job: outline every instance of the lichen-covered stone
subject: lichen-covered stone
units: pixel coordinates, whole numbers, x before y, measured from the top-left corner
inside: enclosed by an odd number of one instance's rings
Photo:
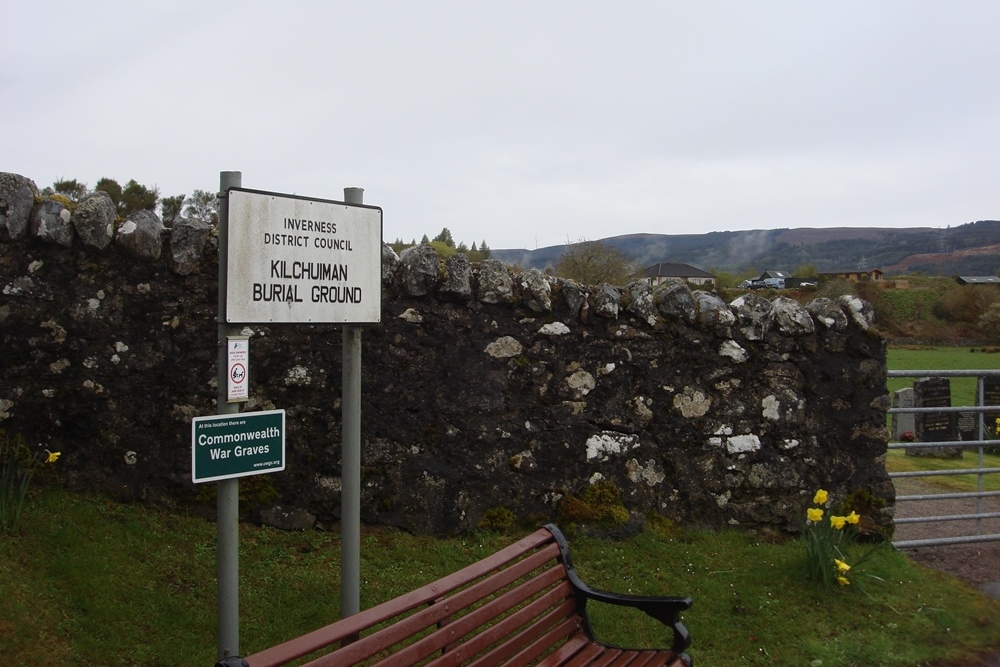
[[[686,282],[676,279],[670,279],[659,285],[653,294],[653,300],[659,313],[669,320],[676,322],[693,322],[697,314],[697,306],[691,291]]]
[[[853,321],[859,325],[862,329],[867,330],[875,324],[875,314],[874,309],[870,303],[852,295],[841,295],[837,301],[850,316]]]
[[[209,224],[195,218],[177,218],[170,229],[170,248],[169,265],[172,271],[179,275],[188,275],[200,268],[205,247],[211,235],[211,228]]]
[[[485,348],[485,352],[490,356],[496,358],[513,358],[523,353],[523,345],[513,337],[505,336],[489,343]]]
[[[539,330],[540,334],[552,336],[562,336],[570,333],[570,329],[563,322],[556,322],[548,323],[542,326]]]
[[[736,321],[735,316],[729,308],[727,304],[716,295],[712,293],[700,290],[696,290],[691,294],[698,310],[694,320],[701,325],[710,328],[720,335],[726,337],[730,336],[731,329]]]
[[[626,288],[629,298],[628,304],[626,308],[629,312],[635,315],[652,327],[656,325],[657,313],[656,306],[653,300],[653,290],[651,285],[645,280],[631,282]]]
[[[72,214],[72,222],[77,235],[85,246],[98,250],[104,250],[111,242],[114,236],[114,227],[116,212],[115,206],[109,195],[102,191],[96,191],[84,197],[77,205]]]
[[[821,297],[811,301],[806,305],[806,309],[814,319],[814,320],[825,328],[837,331],[842,331],[846,329],[848,325],[848,319],[840,305],[829,299]]]
[[[764,340],[770,328],[774,318],[774,307],[771,301],[752,293],[747,293],[737,298],[730,304],[735,313],[737,325],[745,338],[752,341]]]
[[[19,174],[0,172],[0,241],[18,240],[26,236],[29,223],[29,218],[39,190],[33,181]]]
[[[532,311],[538,313],[546,313],[552,310],[551,294],[552,288],[545,275],[537,269],[531,269],[521,274],[520,284],[523,303]]]
[[[447,258],[445,262],[445,278],[438,292],[441,299],[465,303],[472,298],[471,274],[471,265],[466,255],[457,253]]]
[[[429,294],[437,285],[439,278],[439,260],[436,252],[430,245],[419,245],[405,249],[400,256],[400,270],[403,288],[406,294],[410,296],[423,296]]]
[[[620,299],[620,294],[616,288],[605,283],[598,286],[593,294],[592,300],[594,313],[599,316],[610,319],[617,319],[619,311]]]
[[[127,254],[138,259],[152,261],[158,260],[162,252],[162,240],[165,229],[159,217],[154,212],[146,210],[132,212],[118,230],[115,240],[118,247]]]
[[[513,281],[507,266],[498,260],[488,259],[480,263],[478,275],[478,300],[487,304],[509,304],[514,302]]]
[[[576,318],[580,315],[582,307],[587,303],[588,294],[584,288],[578,283],[574,281],[560,278],[556,280],[567,309],[571,318]]]
[[[775,322],[779,330],[790,336],[798,336],[813,333],[815,328],[812,318],[807,310],[796,301],[786,297],[775,297],[773,302]]]
[[[400,258],[390,245],[383,243],[381,250],[381,279],[384,284],[390,284],[397,272],[400,264]]]
[[[49,199],[41,202],[33,208],[30,219],[30,229],[32,234],[41,240],[61,245],[65,247],[71,247],[73,243],[74,231],[71,221],[71,211],[60,201]]]

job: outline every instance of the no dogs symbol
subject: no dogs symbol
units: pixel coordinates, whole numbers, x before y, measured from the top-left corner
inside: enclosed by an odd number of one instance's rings
[[[237,363],[232,366],[231,373],[231,379],[234,384],[241,384],[246,378],[247,374],[246,369],[243,364]]]

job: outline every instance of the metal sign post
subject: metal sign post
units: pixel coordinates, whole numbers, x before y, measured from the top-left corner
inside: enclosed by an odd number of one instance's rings
[[[342,472],[342,614],[346,616],[359,612],[360,552],[360,449],[361,324],[381,321],[381,275],[382,209],[362,204],[362,188],[345,188],[345,202],[341,202],[243,189],[241,172],[221,172],[220,177],[217,415],[233,418],[196,418],[192,424],[192,480],[198,482],[218,480],[217,527],[217,574],[218,660],[239,655],[238,560],[238,477],[284,469],[284,410],[239,414],[239,402],[248,399],[249,342],[239,335],[239,325],[255,323],[343,323]]]
[[[360,326],[347,324],[343,327],[342,372],[342,439],[341,552],[341,617],[347,617],[360,611],[360,539],[361,437],[361,350],[362,330]],[[363,205],[363,188],[344,188],[344,202]],[[381,275],[380,261],[378,267]]]
[[[217,658],[222,659],[240,654],[239,641],[239,593],[238,538],[239,508],[239,478],[231,478],[217,481]],[[240,406],[238,402],[228,401],[229,367],[228,337],[239,334],[239,328],[228,324],[227,307],[229,216],[229,206],[227,190],[241,186],[242,172],[220,172],[218,311],[218,342],[217,415],[238,414]]]

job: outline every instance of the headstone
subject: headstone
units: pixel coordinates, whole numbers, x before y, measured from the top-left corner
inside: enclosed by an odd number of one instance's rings
[[[953,413],[915,413],[915,440],[919,442],[946,442],[958,440],[957,414]],[[914,407],[951,407],[950,378],[924,378],[914,382]],[[962,458],[963,450],[957,447],[932,447],[906,449],[907,455],[943,458]]]
[[[891,419],[893,439],[900,442],[913,441],[915,436],[915,415],[912,413],[899,413],[897,414],[892,414]],[[892,400],[892,408],[910,408],[914,407],[914,391],[912,387],[905,387],[894,392]]]
[[[979,433],[978,424],[978,413],[971,411],[959,412],[957,418],[957,426],[959,439],[963,441],[974,440],[978,440]]]
[[[1000,377],[992,376],[988,377],[983,377],[983,405],[990,406],[1000,406]],[[994,412],[984,413],[984,420],[987,431],[987,439],[990,434],[998,435],[997,421],[1000,417],[1000,413]]]

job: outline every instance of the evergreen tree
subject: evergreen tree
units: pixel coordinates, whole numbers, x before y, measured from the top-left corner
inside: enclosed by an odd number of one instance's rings
[[[85,183],[80,182],[75,179],[66,180],[62,179],[54,182],[53,186],[44,188],[42,192],[43,195],[60,194],[73,201],[78,201],[88,194],[89,190]]]
[[[116,180],[106,177],[102,177],[97,183],[94,188],[94,191],[102,191],[109,195],[117,210],[122,196],[122,188]]]
[[[442,231],[432,240],[434,241],[442,243],[451,248],[455,248],[455,242],[449,229],[443,227]]]
[[[185,216],[195,218],[213,224],[218,224],[218,199],[214,193],[203,190],[196,189],[190,197],[185,200]]]
[[[165,226],[172,226],[175,221],[180,218],[186,196],[182,194],[172,197],[163,197],[160,202],[161,210],[161,217]]]

